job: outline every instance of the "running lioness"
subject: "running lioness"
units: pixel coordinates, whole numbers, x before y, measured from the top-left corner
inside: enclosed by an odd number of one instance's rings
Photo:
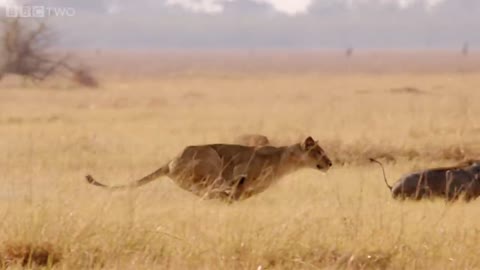
[[[168,176],[179,186],[184,189],[204,198],[219,198],[234,201],[248,198],[265,190],[283,176],[303,168],[312,168],[327,171],[333,164],[324,151],[312,137],[308,137],[303,142],[288,146],[279,147],[267,146],[259,148],[239,145],[217,144],[186,147],[180,155],[156,171],[131,184],[119,186],[108,186],[98,182],[90,174],[86,178],[88,183],[110,189],[120,189],[137,187],[148,183],[161,176]]]

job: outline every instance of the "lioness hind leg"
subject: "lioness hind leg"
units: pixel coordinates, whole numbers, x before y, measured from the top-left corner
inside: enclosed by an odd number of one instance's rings
[[[216,187],[224,181],[221,179],[222,167],[222,161],[216,152],[209,148],[201,149],[193,148],[189,148],[178,158],[175,161],[175,165],[170,176],[174,182],[184,189],[188,190],[199,196],[203,197],[208,190]]]

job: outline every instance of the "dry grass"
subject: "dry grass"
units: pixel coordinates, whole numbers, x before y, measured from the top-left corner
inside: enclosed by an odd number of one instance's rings
[[[34,251],[43,246],[44,254],[58,254],[52,267],[62,269],[294,269],[480,269],[480,233],[479,202],[448,204],[442,201],[400,202],[392,200],[383,183],[380,168],[365,161],[369,156],[382,157],[391,161],[386,168],[391,181],[408,171],[428,166],[440,166],[480,156],[480,109],[479,74],[442,73],[404,74],[400,73],[376,74],[343,73],[327,74],[309,72],[305,74],[277,73],[266,75],[194,75],[117,81],[107,79],[100,90],[70,91],[39,89],[35,86],[20,86],[6,80],[0,92],[0,214],[2,221],[0,240],[4,247],[0,253],[3,263],[14,253],[17,265],[41,264],[33,261]],[[125,183],[156,169],[188,144],[228,142],[240,133],[264,133],[278,143],[292,142],[307,134],[314,135],[337,162],[327,175],[307,170],[288,176],[282,182],[256,197],[230,206],[216,201],[202,201],[164,179],[134,191],[111,193],[85,184],[84,175],[90,172],[107,183]],[[406,87],[416,88],[429,94],[419,95],[410,91],[389,91]]]

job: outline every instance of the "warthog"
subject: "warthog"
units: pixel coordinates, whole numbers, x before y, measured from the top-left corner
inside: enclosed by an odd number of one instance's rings
[[[388,183],[384,168],[382,163],[374,159],[369,160],[376,163],[381,166],[385,183],[390,190],[394,198],[406,199],[406,198],[418,200],[431,197],[442,197],[449,201],[457,200],[462,194],[465,201],[469,201],[480,196],[480,161],[470,161],[462,163],[456,166],[441,168],[428,169],[416,172],[410,173],[401,177],[392,187]]]

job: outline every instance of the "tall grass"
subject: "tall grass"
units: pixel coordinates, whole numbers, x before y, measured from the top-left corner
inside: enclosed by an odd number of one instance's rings
[[[340,74],[326,75],[312,74],[273,74],[264,79],[258,76],[219,76],[152,79],[118,83],[108,80],[102,89],[93,91],[56,91],[45,89],[15,90],[0,90],[0,214],[2,221],[0,232],[0,258],[4,265],[20,265],[39,264],[66,269],[106,268],[111,269],[314,269],[479,269],[480,223],[478,202],[448,204],[441,200],[417,202],[401,202],[393,200],[383,182],[380,168],[365,161],[372,156],[390,160],[386,168],[391,182],[410,170],[453,163],[479,155],[480,116],[478,74],[383,74]],[[337,163],[325,176],[315,170],[305,170],[289,176],[262,194],[242,202],[229,205],[216,201],[204,201],[182,190],[165,178],[134,191],[110,192],[85,184],[84,175],[91,172],[109,184],[127,183],[158,168],[189,144],[230,142],[241,133],[263,133],[279,144],[292,143],[307,135],[315,136]],[[414,87],[422,91],[392,91],[404,87]]]

